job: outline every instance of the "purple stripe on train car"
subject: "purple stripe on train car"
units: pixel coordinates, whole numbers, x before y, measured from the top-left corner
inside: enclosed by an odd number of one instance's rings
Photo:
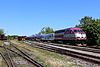
[[[83,30],[81,28],[73,27],[75,28],[70,28],[70,30]]]

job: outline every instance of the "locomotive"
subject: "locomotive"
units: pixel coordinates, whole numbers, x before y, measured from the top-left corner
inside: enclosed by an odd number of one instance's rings
[[[58,30],[53,33],[47,34],[42,34],[40,38],[41,41],[49,41],[56,42],[60,42],[68,44],[77,45],[82,46],[86,46],[86,42],[87,38],[86,37],[86,33],[80,28],[76,27],[72,27],[70,28]]]

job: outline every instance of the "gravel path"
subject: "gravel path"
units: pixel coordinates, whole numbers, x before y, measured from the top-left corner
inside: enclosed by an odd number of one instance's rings
[[[68,60],[71,61],[76,64],[77,64],[77,66],[83,65],[81,66],[85,67],[100,67],[100,65],[92,63],[93,62],[88,62],[78,58],[74,58],[70,56],[63,55],[66,59],[66,60],[70,59]]]

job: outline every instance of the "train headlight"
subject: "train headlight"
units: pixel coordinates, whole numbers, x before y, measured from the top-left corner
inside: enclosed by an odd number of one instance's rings
[[[82,34],[82,37],[85,38],[86,38],[86,34]]]
[[[83,36],[81,34],[77,33],[74,35],[78,38],[81,38]]]

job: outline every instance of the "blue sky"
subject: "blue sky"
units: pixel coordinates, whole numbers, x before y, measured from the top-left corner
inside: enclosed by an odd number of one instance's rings
[[[30,35],[38,33],[43,27],[47,26],[51,27],[55,30],[71,27],[73,27],[78,24],[79,24],[79,21],[82,17],[87,16],[92,16],[94,18],[100,18],[100,0],[0,0],[0,28],[3,28],[7,36],[8,35],[26,35],[30,36]]]

